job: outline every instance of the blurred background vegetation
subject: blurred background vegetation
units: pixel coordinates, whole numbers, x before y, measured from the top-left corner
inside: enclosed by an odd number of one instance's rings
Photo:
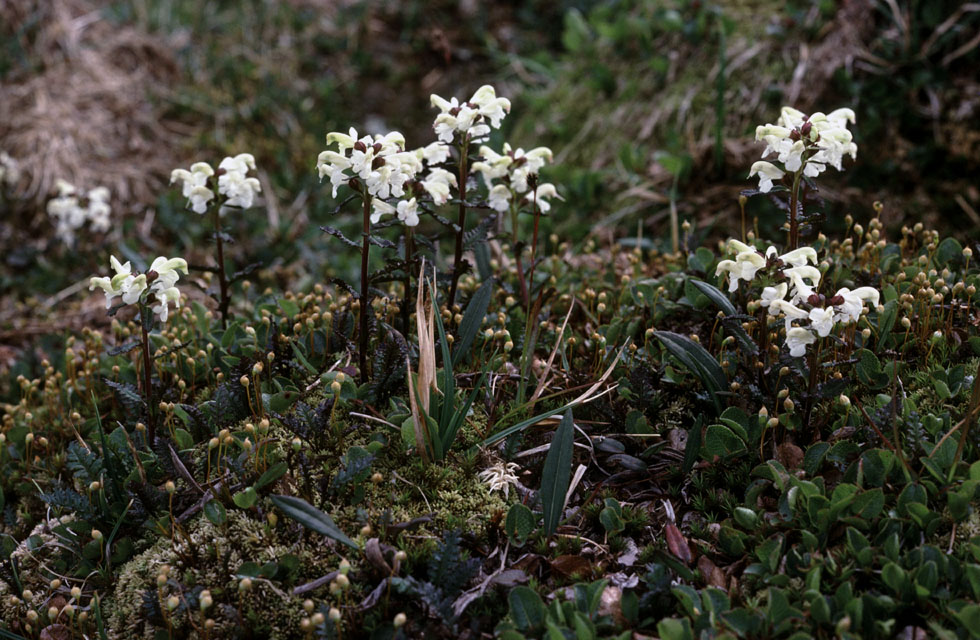
[[[336,205],[313,171],[326,132],[355,126],[360,131],[401,130],[412,146],[432,141],[430,94],[466,96],[487,82],[514,101],[513,113],[491,143],[553,147],[557,161],[544,177],[559,185],[567,200],[554,208],[546,230],[577,243],[591,236],[603,243],[623,241],[661,249],[669,243],[668,211],[673,198],[682,220],[691,221],[690,247],[738,228],[738,192],[755,185],[744,176],[762,149],[753,139],[754,125],[775,120],[783,103],[808,111],[850,106],[857,112],[858,161],[841,174],[827,172],[821,184],[829,232],[842,226],[845,212],[867,220],[875,200],[882,201],[887,225],[921,221],[968,238],[980,228],[980,76],[980,4],[949,1],[732,0],[716,3],[687,0],[448,2],[118,0],[114,2],[9,0],[0,9],[0,148],[22,163],[22,176],[0,199],[2,245],[0,344],[52,327],[38,320],[79,291],[91,273],[104,270],[109,250],[125,258],[179,254],[200,265],[210,258],[208,230],[166,183],[172,168],[244,151],[256,154],[265,195],[261,206],[229,220],[237,264],[262,263],[261,283],[301,285],[353,271],[353,254],[347,257],[318,229],[322,223],[354,229],[357,213],[331,214]],[[54,236],[43,207],[59,177],[87,188],[103,183],[112,189],[116,224],[106,236],[81,236],[76,247],[64,247]],[[782,214],[762,198],[748,206],[765,237],[777,238]],[[94,303],[70,317],[92,322],[102,308]]]

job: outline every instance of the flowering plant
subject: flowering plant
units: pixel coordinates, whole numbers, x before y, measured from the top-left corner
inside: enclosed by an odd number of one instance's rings
[[[756,140],[767,143],[761,157],[780,163],[782,167],[766,160],[757,161],[751,166],[749,177],[759,177],[759,191],[766,194],[773,190],[776,181],[785,182],[790,175],[789,200],[789,248],[795,248],[799,241],[799,221],[802,215],[801,181],[817,177],[830,165],[842,172],[842,162],[845,155],[856,158],[857,148],[847,124],[855,122],[855,114],[850,108],[841,108],[826,114],[819,112],[807,115],[789,106],[784,106],[776,124],[759,125],[756,130]]]
[[[74,246],[76,232],[87,223],[92,231],[102,233],[107,231],[111,224],[110,218],[111,208],[109,204],[110,193],[106,187],[100,186],[85,192],[80,191],[73,185],[63,180],[58,180],[56,184],[58,195],[47,202],[46,211],[54,219],[56,235],[69,247]]]
[[[785,343],[793,357],[804,356],[807,346],[830,335],[836,327],[858,322],[868,302],[875,309],[879,302],[879,292],[872,287],[859,287],[853,290],[843,286],[832,296],[828,297],[817,292],[821,282],[821,270],[814,266],[817,262],[817,253],[812,247],[803,247],[778,256],[777,248],[769,246],[764,253],[732,238],[728,243],[728,250],[735,253],[735,259],[722,260],[717,266],[716,275],[728,274],[730,293],[738,290],[740,280],[750,285],[760,280],[762,287],[759,298],[749,305],[766,309],[770,317],[782,317],[785,321]]]
[[[188,170],[179,168],[172,171],[170,183],[180,183],[183,197],[187,199],[187,205],[192,211],[204,215],[215,198],[215,187],[222,197],[212,209],[212,220],[217,252],[216,258],[219,289],[218,303],[223,326],[227,327],[230,302],[229,288],[231,284],[226,271],[224,256],[224,236],[221,225],[221,219],[230,208],[247,209],[253,206],[256,195],[262,191],[258,178],[248,176],[249,171],[257,169],[254,156],[248,153],[241,153],[235,156],[225,157],[219,164],[217,172],[207,162],[195,162]]]
[[[155,439],[154,407],[152,401],[151,366],[149,331],[154,315],[163,323],[168,320],[170,302],[179,307],[181,294],[176,286],[180,273],[188,274],[187,262],[181,258],[157,257],[143,274],[133,270],[130,262],[120,263],[115,256],[110,256],[110,265],[115,274],[110,276],[90,278],[90,290],[98,288],[104,291],[106,299],[106,308],[111,310],[113,301],[120,297],[123,305],[138,304],[140,310],[141,346],[143,365],[143,393],[148,415],[148,435],[151,446]]]

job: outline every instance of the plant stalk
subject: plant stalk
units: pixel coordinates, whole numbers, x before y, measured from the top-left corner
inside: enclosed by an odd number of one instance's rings
[[[361,276],[359,347],[359,371],[361,384],[367,382],[368,318],[369,309],[368,298],[369,280],[368,276],[370,223],[371,196],[365,191],[362,196],[363,205],[362,236]]]
[[[149,338],[146,326],[148,306],[144,303],[140,305],[140,312],[141,340],[144,380],[144,397],[147,407],[147,412],[148,444],[151,449],[155,441],[155,414],[152,399],[151,370],[151,363],[149,342]]]
[[[466,181],[468,173],[468,151],[469,139],[467,135],[462,141],[460,149],[458,185],[459,194],[458,217],[458,227],[456,232],[454,262],[450,289],[447,304],[451,311],[455,299],[460,273],[463,247],[466,210]]]
[[[789,213],[790,219],[789,244],[789,250],[794,250],[798,247],[799,237],[799,226],[797,213],[799,198],[798,194],[800,181],[802,176],[803,166],[794,174],[793,184],[790,195],[790,209]]]
[[[218,205],[212,208],[212,217],[217,247],[217,258],[220,296],[219,301],[219,308],[223,329],[227,329],[228,310],[230,302],[228,291],[228,282],[225,267],[223,248],[223,243]]]

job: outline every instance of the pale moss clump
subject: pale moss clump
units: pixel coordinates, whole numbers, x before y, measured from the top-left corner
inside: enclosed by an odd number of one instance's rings
[[[475,473],[461,469],[449,462],[445,466],[412,464],[398,468],[398,477],[382,467],[377,469],[386,480],[377,484],[365,483],[365,499],[358,504],[345,506],[332,515],[344,531],[356,533],[364,523],[358,517],[358,511],[367,512],[370,517],[373,526],[387,510],[390,514],[391,522],[399,524],[434,512],[432,521],[421,526],[416,532],[440,537],[448,529],[461,529],[479,538],[484,536],[490,521],[489,516],[498,511],[505,512],[508,506],[499,492],[491,493],[487,485],[480,480]],[[388,462],[386,457],[380,463]]]
[[[246,624],[254,624],[264,637],[275,638],[296,637],[303,616],[302,602],[311,595],[293,596],[289,586],[275,581],[254,580],[251,589],[240,596],[236,573],[244,562],[253,562],[261,566],[269,562],[276,562],[291,554],[299,558],[298,583],[314,580],[336,569],[340,559],[339,550],[313,534],[297,545],[282,519],[274,528],[243,511],[228,510],[226,524],[219,527],[200,515],[184,527],[194,544],[193,549],[179,536],[172,545],[169,538],[161,537],[151,548],[135,557],[120,569],[113,593],[104,599],[108,633],[113,640],[152,639],[158,628],[146,621],[143,614],[143,594],[149,591],[157,594],[157,577],[165,565],[170,567],[170,576],[186,587],[199,586],[211,590],[215,605],[206,614],[215,620],[215,627],[209,637],[231,637],[236,613],[240,606]],[[186,613],[181,613],[171,621],[174,630],[192,640],[200,637],[189,622]],[[163,600],[172,595],[178,595],[173,587],[166,585],[161,590]],[[193,614],[199,627],[200,614],[196,609]]]
[[[16,592],[16,585],[8,584],[0,577],[0,620],[19,620],[28,607],[36,608],[42,604],[49,590],[49,583],[53,576],[43,569],[53,557],[63,552],[62,544],[52,532],[53,528],[71,523],[75,518],[71,516],[64,516],[39,523],[18,545],[11,554],[11,559],[17,563],[18,575],[22,588],[33,595],[33,602],[22,602],[16,606],[10,600],[10,595],[23,596]],[[33,548],[28,547],[30,538],[34,538]]]

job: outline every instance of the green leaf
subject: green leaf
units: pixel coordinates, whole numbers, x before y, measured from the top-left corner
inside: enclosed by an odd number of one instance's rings
[[[459,339],[456,345],[452,360],[454,367],[459,364],[468,353],[473,342],[479,332],[491,300],[493,289],[493,280],[488,278],[473,295],[468,303],[459,326]]]
[[[712,284],[698,280],[690,279],[689,282],[697,288],[717,306],[727,315],[736,315],[737,311],[733,304],[724,293]]]
[[[570,482],[574,435],[574,431],[572,410],[568,409],[565,413],[551,443],[542,471],[542,477],[540,493],[544,519],[543,526],[546,535],[551,536],[556,530],[561,519],[565,501],[565,496]]]
[[[300,309],[298,305],[295,301],[282,298],[278,300],[278,305],[285,315],[290,319],[294,318],[299,313]]]
[[[232,497],[235,504],[242,509],[248,509],[255,505],[258,499],[258,495],[254,487],[249,487],[244,490],[233,495]]]
[[[271,496],[272,502],[288,517],[297,521],[307,528],[333,539],[354,549],[359,549],[358,545],[341,531],[327,514],[317,509],[301,498],[283,495]]]
[[[536,525],[536,519],[530,509],[526,506],[520,503],[515,503],[508,511],[505,521],[505,531],[510,539],[518,544],[522,544],[533,532]]]
[[[980,638],[980,605],[973,604],[969,604],[962,607],[955,615],[958,620],[973,638]]]
[[[736,507],[733,514],[735,521],[743,528],[749,531],[754,531],[758,526],[759,520],[757,515],[753,510],[743,507]]]
[[[654,335],[664,344],[665,348],[687,368],[699,378],[711,397],[717,411],[721,414],[722,408],[718,393],[727,390],[727,377],[718,362],[699,344],[687,337],[676,333],[665,331],[655,331]]]
[[[227,520],[226,510],[223,504],[217,500],[212,499],[205,504],[204,511],[206,518],[212,523],[219,526],[224,524]]]
[[[254,488],[258,490],[268,485],[277,480],[287,472],[288,468],[287,464],[283,461],[280,461],[266,470],[254,484]]]
[[[605,530],[609,535],[617,534],[625,529],[625,524],[620,514],[613,508],[608,506],[603,508],[599,515],[599,519]]]
[[[693,640],[693,634],[689,620],[685,618],[678,619],[674,618],[666,618],[657,623],[657,631],[661,640]]]
[[[528,630],[540,627],[545,619],[545,607],[539,595],[532,589],[526,586],[517,586],[509,593],[508,598],[510,616],[520,630]]]
[[[720,424],[708,425],[705,433],[702,454],[705,459],[710,461],[715,456],[724,458],[744,452],[747,448],[745,443],[728,427]]]

